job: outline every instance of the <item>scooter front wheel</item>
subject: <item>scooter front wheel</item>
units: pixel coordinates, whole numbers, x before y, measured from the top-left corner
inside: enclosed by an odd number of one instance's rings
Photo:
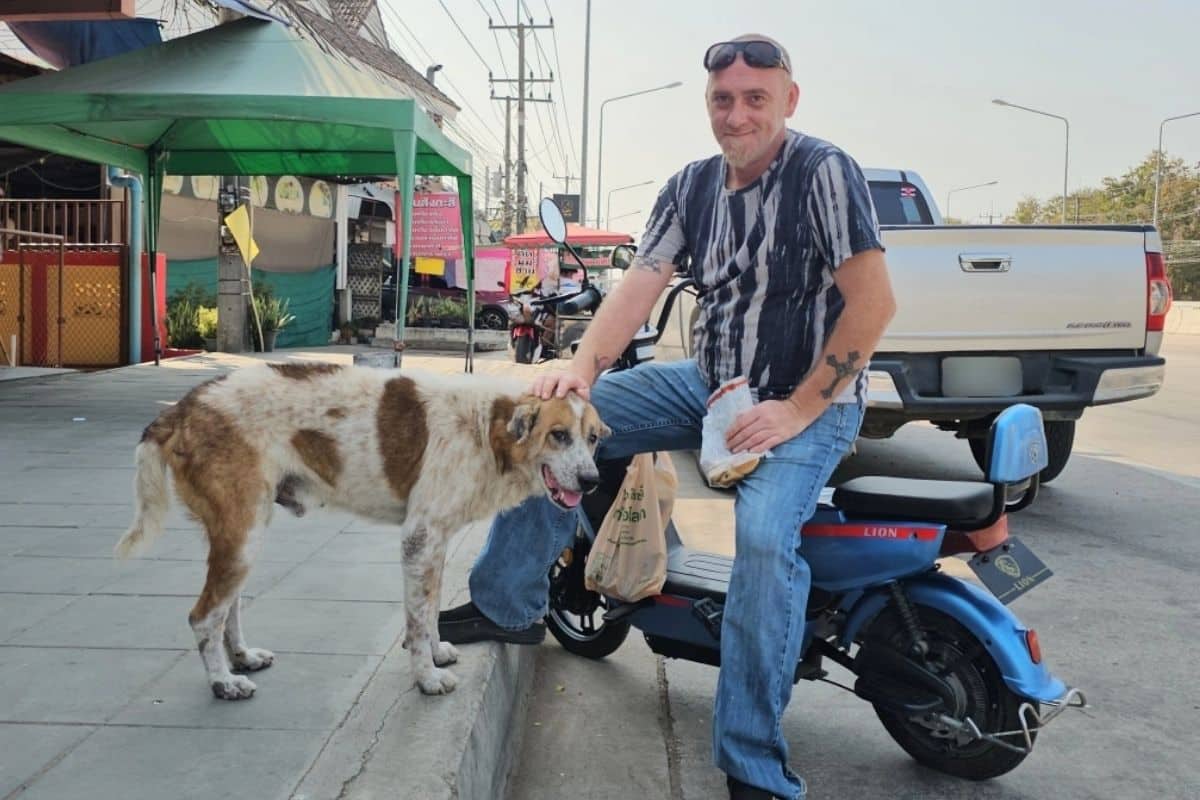
[[[595,592],[587,590],[584,581],[584,571],[591,542],[579,531],[572,546],[550,568],[550,585],[549,610],[545,619],[551,633],[564,649],[573,654],[592,659],[601,659],[616,651],[624,641],[630,630],[629,621],[607,622],[602,618],[608,607],[607,599]]]
[[[536,343],[533,337],[522,335],[517,337],[514,346],[514,360],[518,363],[522,363],[526,364],[533,363],[535,357]]]
[[[943,679],[953,690],[955,708],[942,709],[941,714],[958,722],[972,721],[984,734],[1020,730],[1020,706],[1027,701],[1010,690],[998,668],[982,643],[964,627],[946,614],[925,606],[914,606],[920,629],[929,648],[922,658],[906,655]],[[874,704],[877,716],[893,739],[917,762],[944,773],[972,780],[985,780],[1004,774],[1015,768],[1028,754],[950,727],[934,713],[911,716]],[[910,635],[893,607],[888,607],[871,625],[864,639],[872,646],[886,646],[900,653],[909,651]],[[1029,701],[1036,712],[1039,704]]]

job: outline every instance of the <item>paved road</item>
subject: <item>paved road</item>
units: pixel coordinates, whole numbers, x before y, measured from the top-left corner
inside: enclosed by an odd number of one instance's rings
[[[1075,454],[1063,475],[1045,489],[1034,506],[1014,517],[1013,528],[1057,573],[1051,581],[1014,603],[1014,612],[1039,631],[1048,664],[1062,679],[1086,689],[1092,708],[1062,717],[1042,738],[1036,751],[1014,773],[984,784],[968,784],[919,768],[893,743],[864,702],[829,685],[798,685],[784,723],[794,766],[808,778],[811,798],[970,798],[974,800],[1121,798],[1200,798],[1200,764],[1195,757],[1200,700],[1195,683],[1200,634],[1195,576],[1200,569],[1200,542],[1194,525],[1200,510],[1200,335],[1168,338],[1168,384],[1156,398],[1088,411],[1079,427]],[[724,797],[723,776],[710,764],[711,703],[717,672],[709,667],[658,659],[634,633],[619,652],[603,663],[574,658],[552,642],[543,646],[512,800],[648,797],[693,800]],[[890,441],[864,442],[835,480],[865,473],[972,480],[978,475],[965,444],[928,426],[911,424]],[[727,503],[697,494],[684,500],[717,538],[729,514]]]

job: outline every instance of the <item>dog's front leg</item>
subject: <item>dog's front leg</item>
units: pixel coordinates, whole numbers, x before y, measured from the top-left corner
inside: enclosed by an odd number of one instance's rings
[[[415,682],[424,694],[445,694],[454,690],[457,680],[453,673],[440,667],[457,661],[457,653],[451,645],[438,641],[436,620],[440,597],[440,588],[445,556],[446,538],[441,532],[420,527],[410,529],[405,526],[402,546],[405,581],[406,634],[405,643],[409,650]]]

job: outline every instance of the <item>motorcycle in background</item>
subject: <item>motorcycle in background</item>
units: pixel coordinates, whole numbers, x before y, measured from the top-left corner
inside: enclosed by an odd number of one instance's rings
[[[603,291],[588,278],[586,269],[573,250],[568,250],[579,263],[582,275],[579,289],[551,296],[543,296],[540,282],[532,289],[510,295],[514,308],[510,310],[509,336],[514,360],[518,363],[540,363],[569,353],[572,346],[581,339],[586,328],[586,322],[574,320],[560,329],[559,316],[573,316],[585,313],[594,313],[603,299]]]

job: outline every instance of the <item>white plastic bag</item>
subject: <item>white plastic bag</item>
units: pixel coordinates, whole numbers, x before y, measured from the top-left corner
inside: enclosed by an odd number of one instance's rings
[[[714,391],[707,401],[707,412],[703,421],[700,466],[710,486],[717,487],[730,487],[755,469],[764,454],[748,452],[732,453],[726,445],[726,435],[739,414],[753,407],[753,401],[746,378],[740,377],[727,382]]]

